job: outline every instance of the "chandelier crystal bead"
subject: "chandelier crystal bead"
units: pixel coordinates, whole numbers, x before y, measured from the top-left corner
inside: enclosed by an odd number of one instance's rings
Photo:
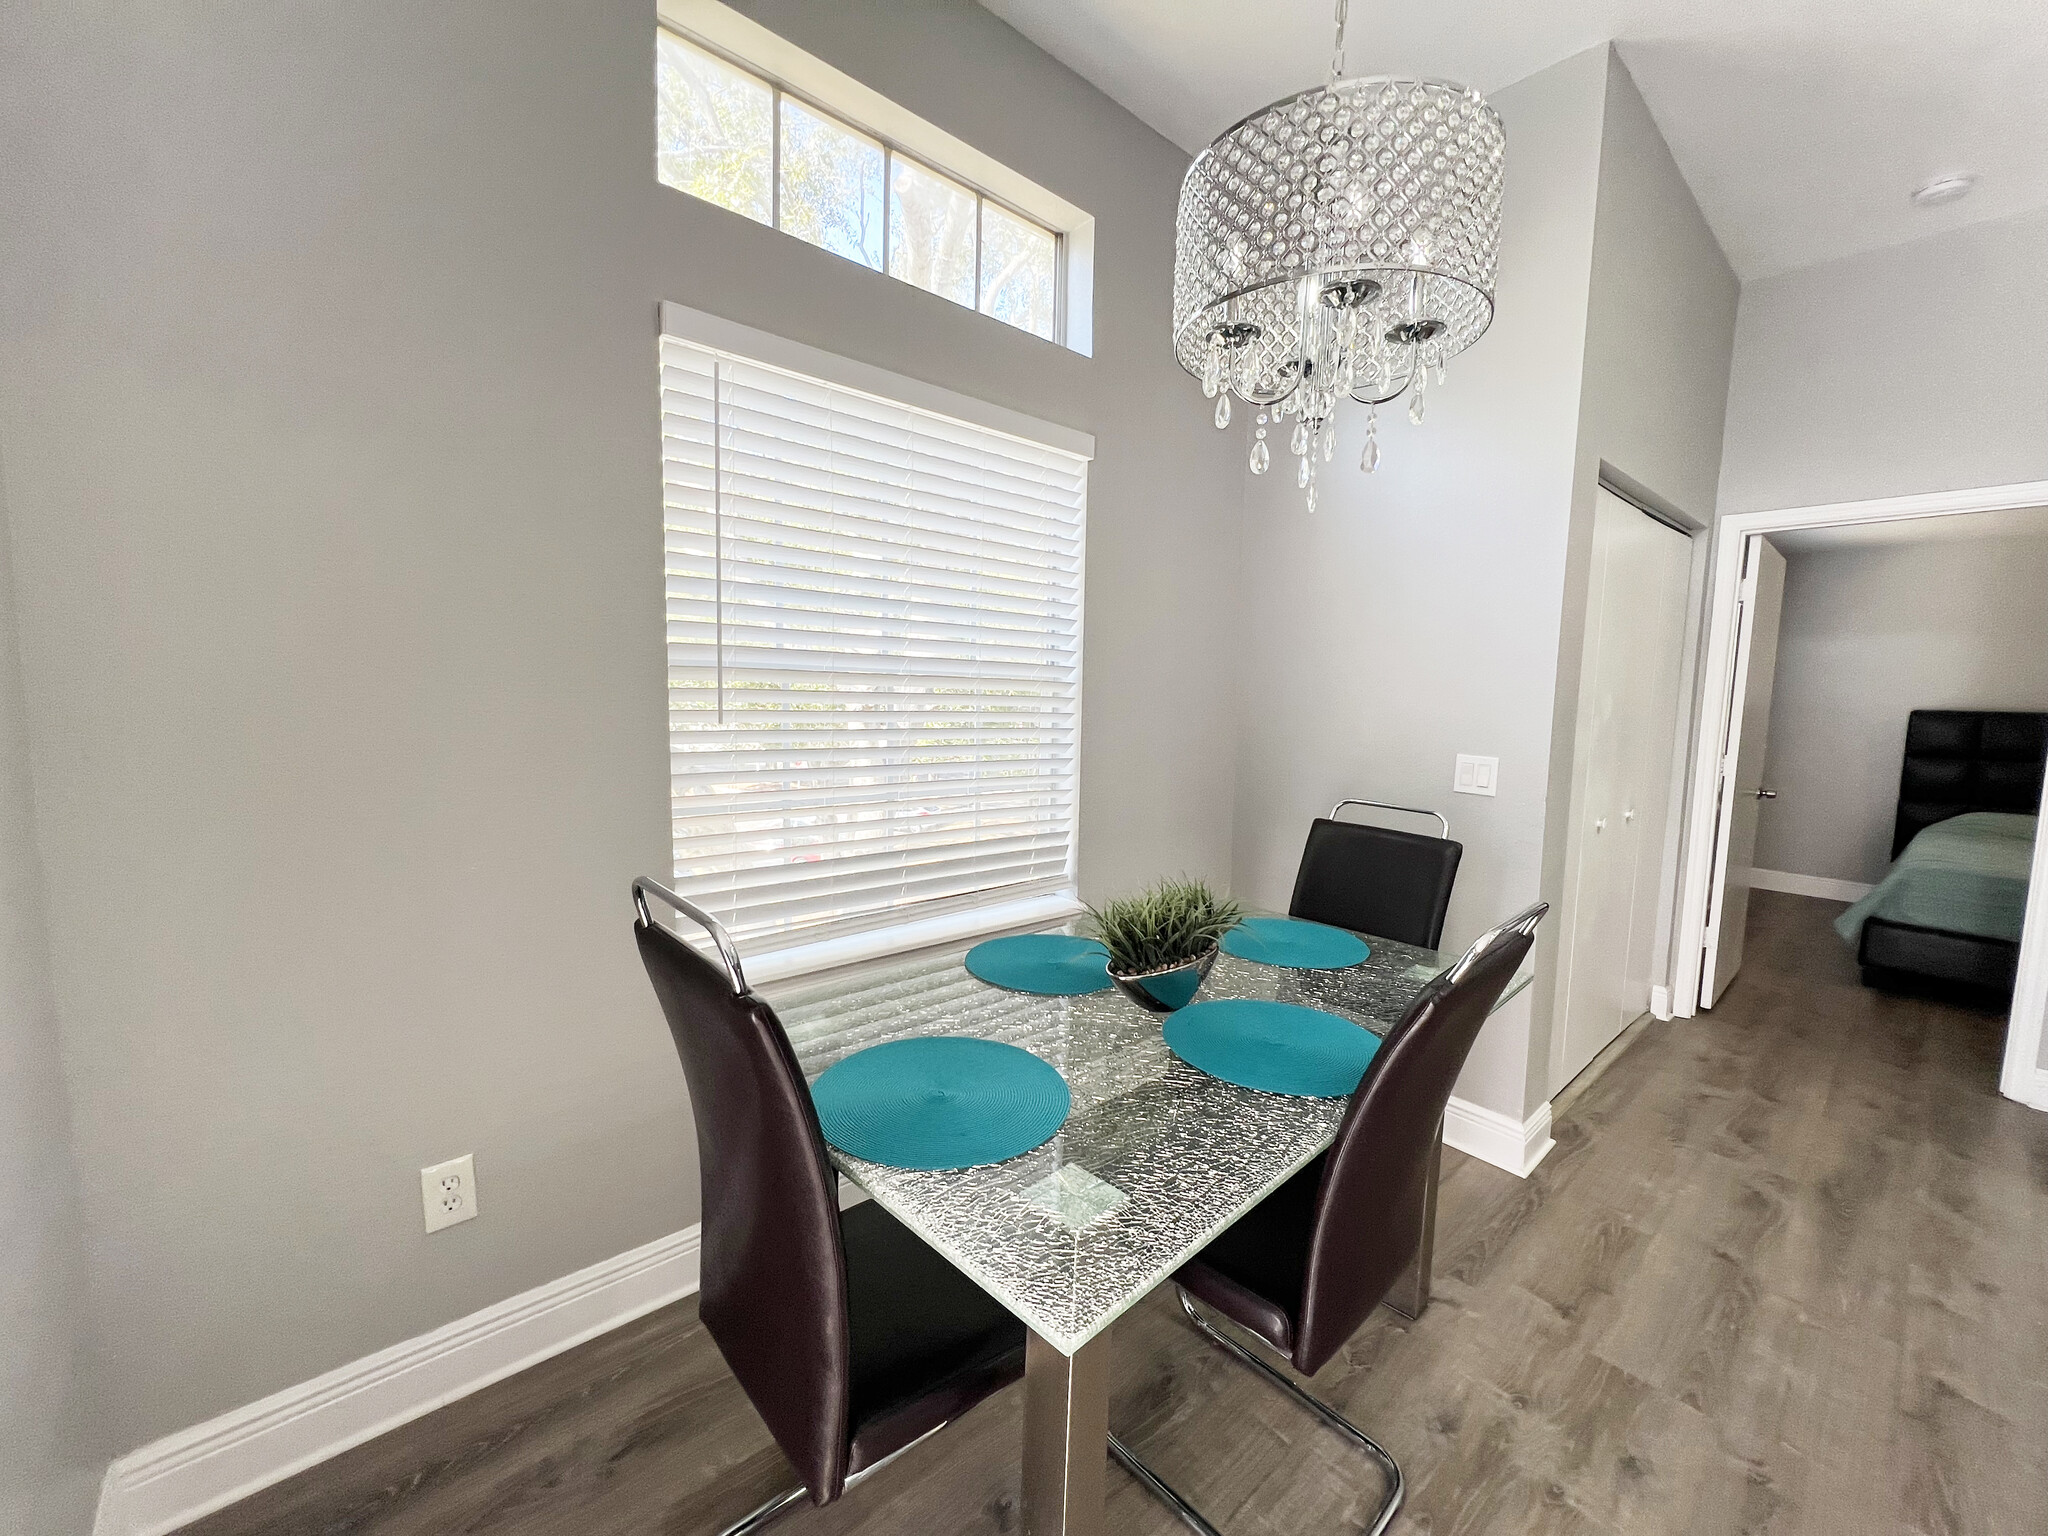
[[[1177,225],[1173,320],[1177,359],[1219,403],[1218,424],[1224,424],[1228,396],[1295,418],[1294,453],[1305,460],[1334,453],[1330,421],[1345,398],[1371,406],[1414,392],[1410,413],[1418,420],[1429,373],[1476,341],[1492,322],[1506,134],[1498,116],[1475,90],[1434,80],[1342,77],[1344,7],[1342,2],[1329,84],[1274,103],[1230,128],[1195,159],[1182,185]],[[1378,462],[1377,434],[1369,429],[1365,469]]]

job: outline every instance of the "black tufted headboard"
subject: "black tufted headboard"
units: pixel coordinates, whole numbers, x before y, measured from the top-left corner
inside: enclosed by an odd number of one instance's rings
[[[2044,758],[2048,758],[2048,713],[1962,710],[1914,710],[1909,715],[1892,855],[1895,859],[1917,833],[1932,824],[1969,811],[2000,811],[2036,814],[2042,799]]]

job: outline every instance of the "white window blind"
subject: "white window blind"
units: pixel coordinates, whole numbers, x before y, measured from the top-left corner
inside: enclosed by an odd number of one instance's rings
[[[674,868],[679,888],[722,920],[743,945],[769,950],[1071,888],[1076,810],[1082,560],[1087,460],[1072,452],[665,334],[661,370]]]

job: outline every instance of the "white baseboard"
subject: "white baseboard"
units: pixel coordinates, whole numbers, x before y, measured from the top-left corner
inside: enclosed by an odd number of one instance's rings
[[[1874,887],[1867,883],[1757,868],[1750,871],[1751,885],[1756,888],[1841,902],[1854,902],[1869,894]]]
[[[1453,1096],[1447,1106],[1444,1134],[1445,1144],[1508,1171],[1519,1178],[1526,1178],[1555,1144],[1550,1135],[1552,1110],[1547,1100],[1525,1121],[1518,1121],[1509,1116]]]
[[[2031,1074],[2023,1073],[2016,1074],[2017,1080],[2004,1087],[2006,1096],[2037,1110],[2048,1112],[2048,1068],[2037,1067]]]
[[[93,1536],[160,1536],[457,1399],[695,1291],[699,1283],[699,1229],[693,1226],[554,1281],[132,1452],[112,1463],[102,1487]]]
[[[1652,1017],[1660,1021],[1667,1021],[1673,1018],[1670,987],[1663,985],[1653,985],[1650,990],[1649,999],[1649,1010]]]

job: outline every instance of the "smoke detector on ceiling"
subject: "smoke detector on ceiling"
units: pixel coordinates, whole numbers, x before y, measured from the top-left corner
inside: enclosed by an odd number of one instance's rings
[[[1942,206],[1960,200],[1972,191],[1978,178],[1971,173],[1936,176],[1911,192],[1910,200],[1917,208],[1932,208]]]

